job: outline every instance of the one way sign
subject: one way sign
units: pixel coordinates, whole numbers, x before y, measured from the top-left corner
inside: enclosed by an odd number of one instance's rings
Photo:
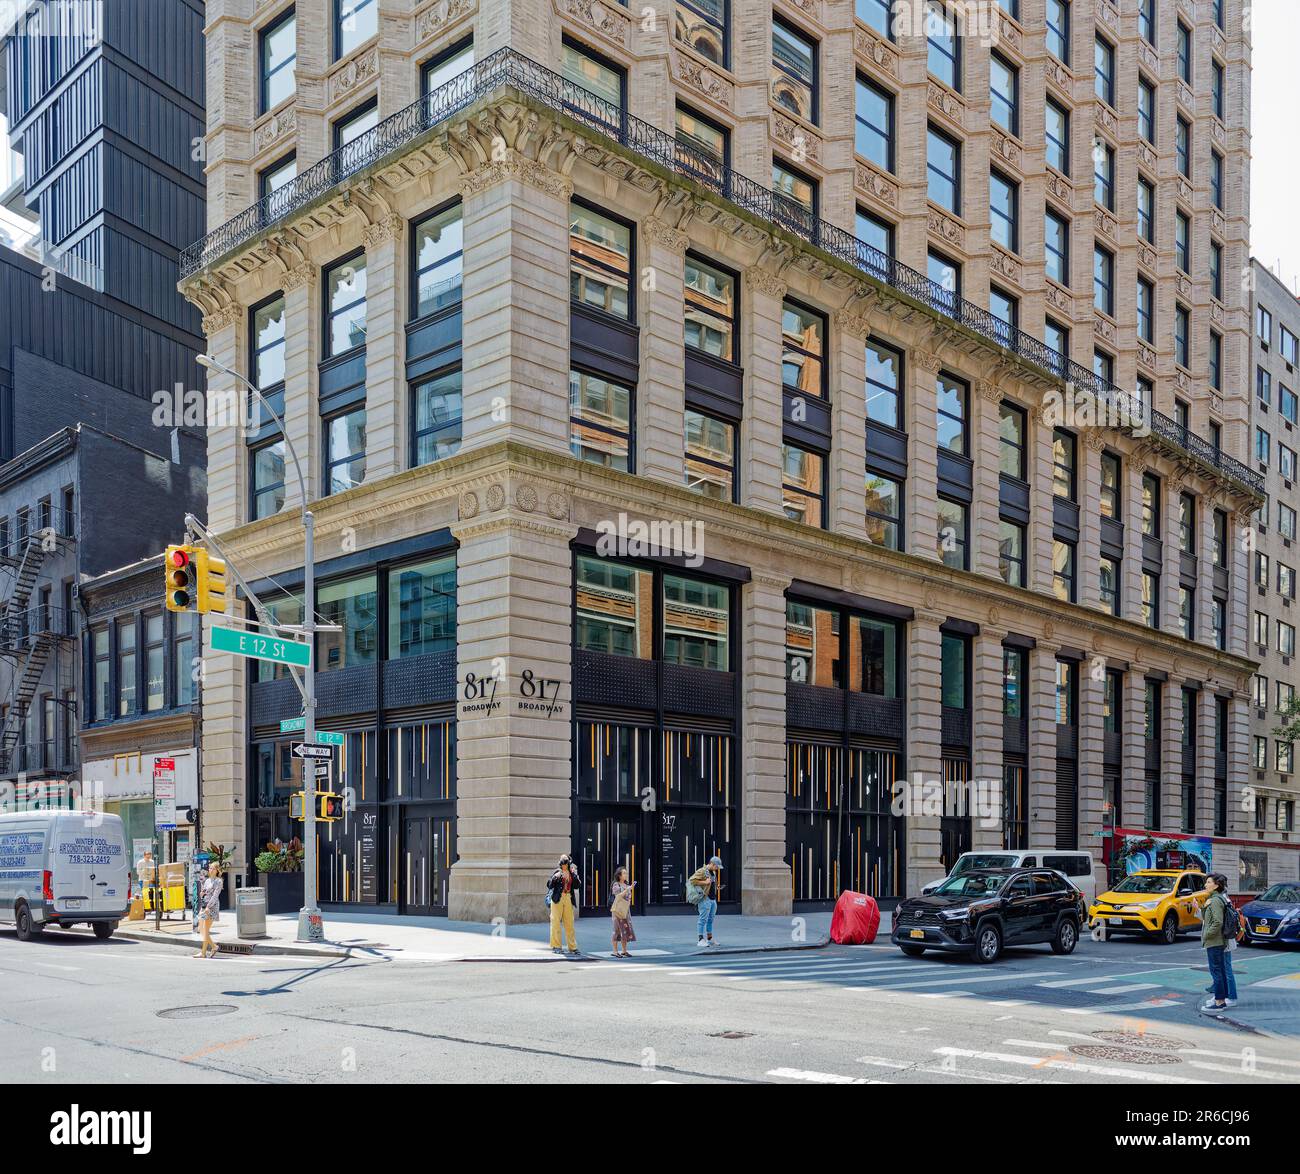
[[[294,743],[292,749],[293,755],[300,758],[329,759],[333,757],[333,750],[330,746],[302,743]]]

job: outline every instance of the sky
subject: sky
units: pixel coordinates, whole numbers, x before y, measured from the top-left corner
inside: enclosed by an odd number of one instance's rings
[[[1253,0],[1250,10],[1253,67],[1251,123],[1251,253],[1268,268],[1273,270],[1293,292],[1300,292],[1300,0]]]

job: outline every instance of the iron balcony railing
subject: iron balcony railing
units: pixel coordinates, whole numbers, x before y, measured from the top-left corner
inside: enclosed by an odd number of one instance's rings
[[[1044,343],[838,227],[818,218],[810,208],[729,168],[707,152],[629,114],[514,50],[502,48],[385,120],[181,252],[180,277],[186,279],[331,190],[347,178],[402,150],[406,145],[486,94],[507,86],[559,112],[654,163],[714,191],[743,210],[783,228],[866,275],[898,291],[1095,397],[1105,410],[1099,421],[1149,430],[1261,496],[1266,492],[1263,476],[1106,379],[1054,351]]]

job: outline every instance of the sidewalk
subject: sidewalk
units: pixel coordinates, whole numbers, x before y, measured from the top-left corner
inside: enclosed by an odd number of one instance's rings
[[[317,944],[297,942],[297,914],[267,916],[265,939],[238,939],[234,911],[224,911],[212,935],[222,952],[233,954],[270,954],[324,957],[371,957],[391,960],[537,962],[561,961],[565,956],[554,955],[549,948],[549,926],[544,923],[510,926],[448,921],[444,918],[351,913],[323,915],[326,940]],[[715,925],[716,954],[816,948],[827,944],[831,914],[827,912],[785,917],[718,915]],[[646,916],[633,919],[637,940],[631,947],[632,953],[660,957],[694,954],[698,952],[694,914]],[[164,921],[157,931],[151,918],[140,922],[122,921],[115,936],[157,945],[173,945],[197,950],[201,940],[188,921]],[[578,919],[577,938],[584,957],[593,960],[610,957],[609,918],[601,916]]]

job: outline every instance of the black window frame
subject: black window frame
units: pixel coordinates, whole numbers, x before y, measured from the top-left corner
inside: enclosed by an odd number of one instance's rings
[[[366,305],[366,322],[368,327],[368,300],[369,292],[367,264],[367,280],[366,293],[362,298],[338,308],[331,307],[329,294],[330,276],[336,270],[354,262],[359,258],[367,258],[364,246],[349,252],[321,267],[321,305],[322,327],[321,351],[323,360],[331,360],[340,356],[360,351],[366,347],[366,340],[340,351],[333,350],[333,321],[336,316],[362,303]]]
[[[855,75],[855,88],[854,121],[855,125],[854,144],[854,153],[891,174],[895,173],[896,161],[896,95],[859,70]],[[863,116],[857,99],[863,90],[871,91],[884,101],[887,126],[883,131]],[[871,156],[862,154],[858,149],[858,127],[864,127],[884,140],[887,163],[882,165]]]
[[[287,67],[295,72],[295,87],[280,102],[285,101],[296,94],[296,6],[291,6],[257,31],[258,45],[258,84],[259,90],[258,103],[259,115],[263,115],[278,106],[278,102],[273,105],[269,104],[269,82],[272,76]],[[295,21],[295,38],[294,53],[290,59],[273,69],[267,71],[267,46],[271,36],[289,21]]]
[[[576,205],[590,214],[616,223],[628,231],[628,253],[626,279],[627,317],[587,302],[574,299],[572,295],[572,281],[574,270],[574,253],[572,225],[568,234],[570,307],[580,307],[583,312],[597,315],[612,321],[636,326],[638,313],[636,272],[638,247],[636,222],[610,212],[593,202],[574,194],[569,201],[570,206]],[[595,259],[591,259],[590,264],[599,271],[617,272]]]
[[[463,243],[458,255],[461,260],[461,275],[460,294],[455,301],[440,305],[424,314],[419,313],[419,282],[422,274],[437,268],[451,259],[450,255],[424,268],[419,268],[419,233],[424,224],[458,207],[461,211],[461,221],[463,227],[463,202],[460,197],[454,197],[420,214],[409,222],[408,266],[409,282],[409,303],[408,308],[409,322],[419,322],[452,312],[463,304],[463,269],[464,247]]]
[[[778,62],[775,35],[771,40],[771,51],[769,81],[769,94],[777,72],[801,86],[805,86],[810,90],[811,112],[807,115],[794,111],[771,98],[776,107],[815,126],[820,125],[820,80],[821,66],[820,53],[821,41],[779,14],[771,12],[771,27],[773,34],[778,27],[789,37],[810,49],[812,69],[810,78],[806,78],[784,65]]]

